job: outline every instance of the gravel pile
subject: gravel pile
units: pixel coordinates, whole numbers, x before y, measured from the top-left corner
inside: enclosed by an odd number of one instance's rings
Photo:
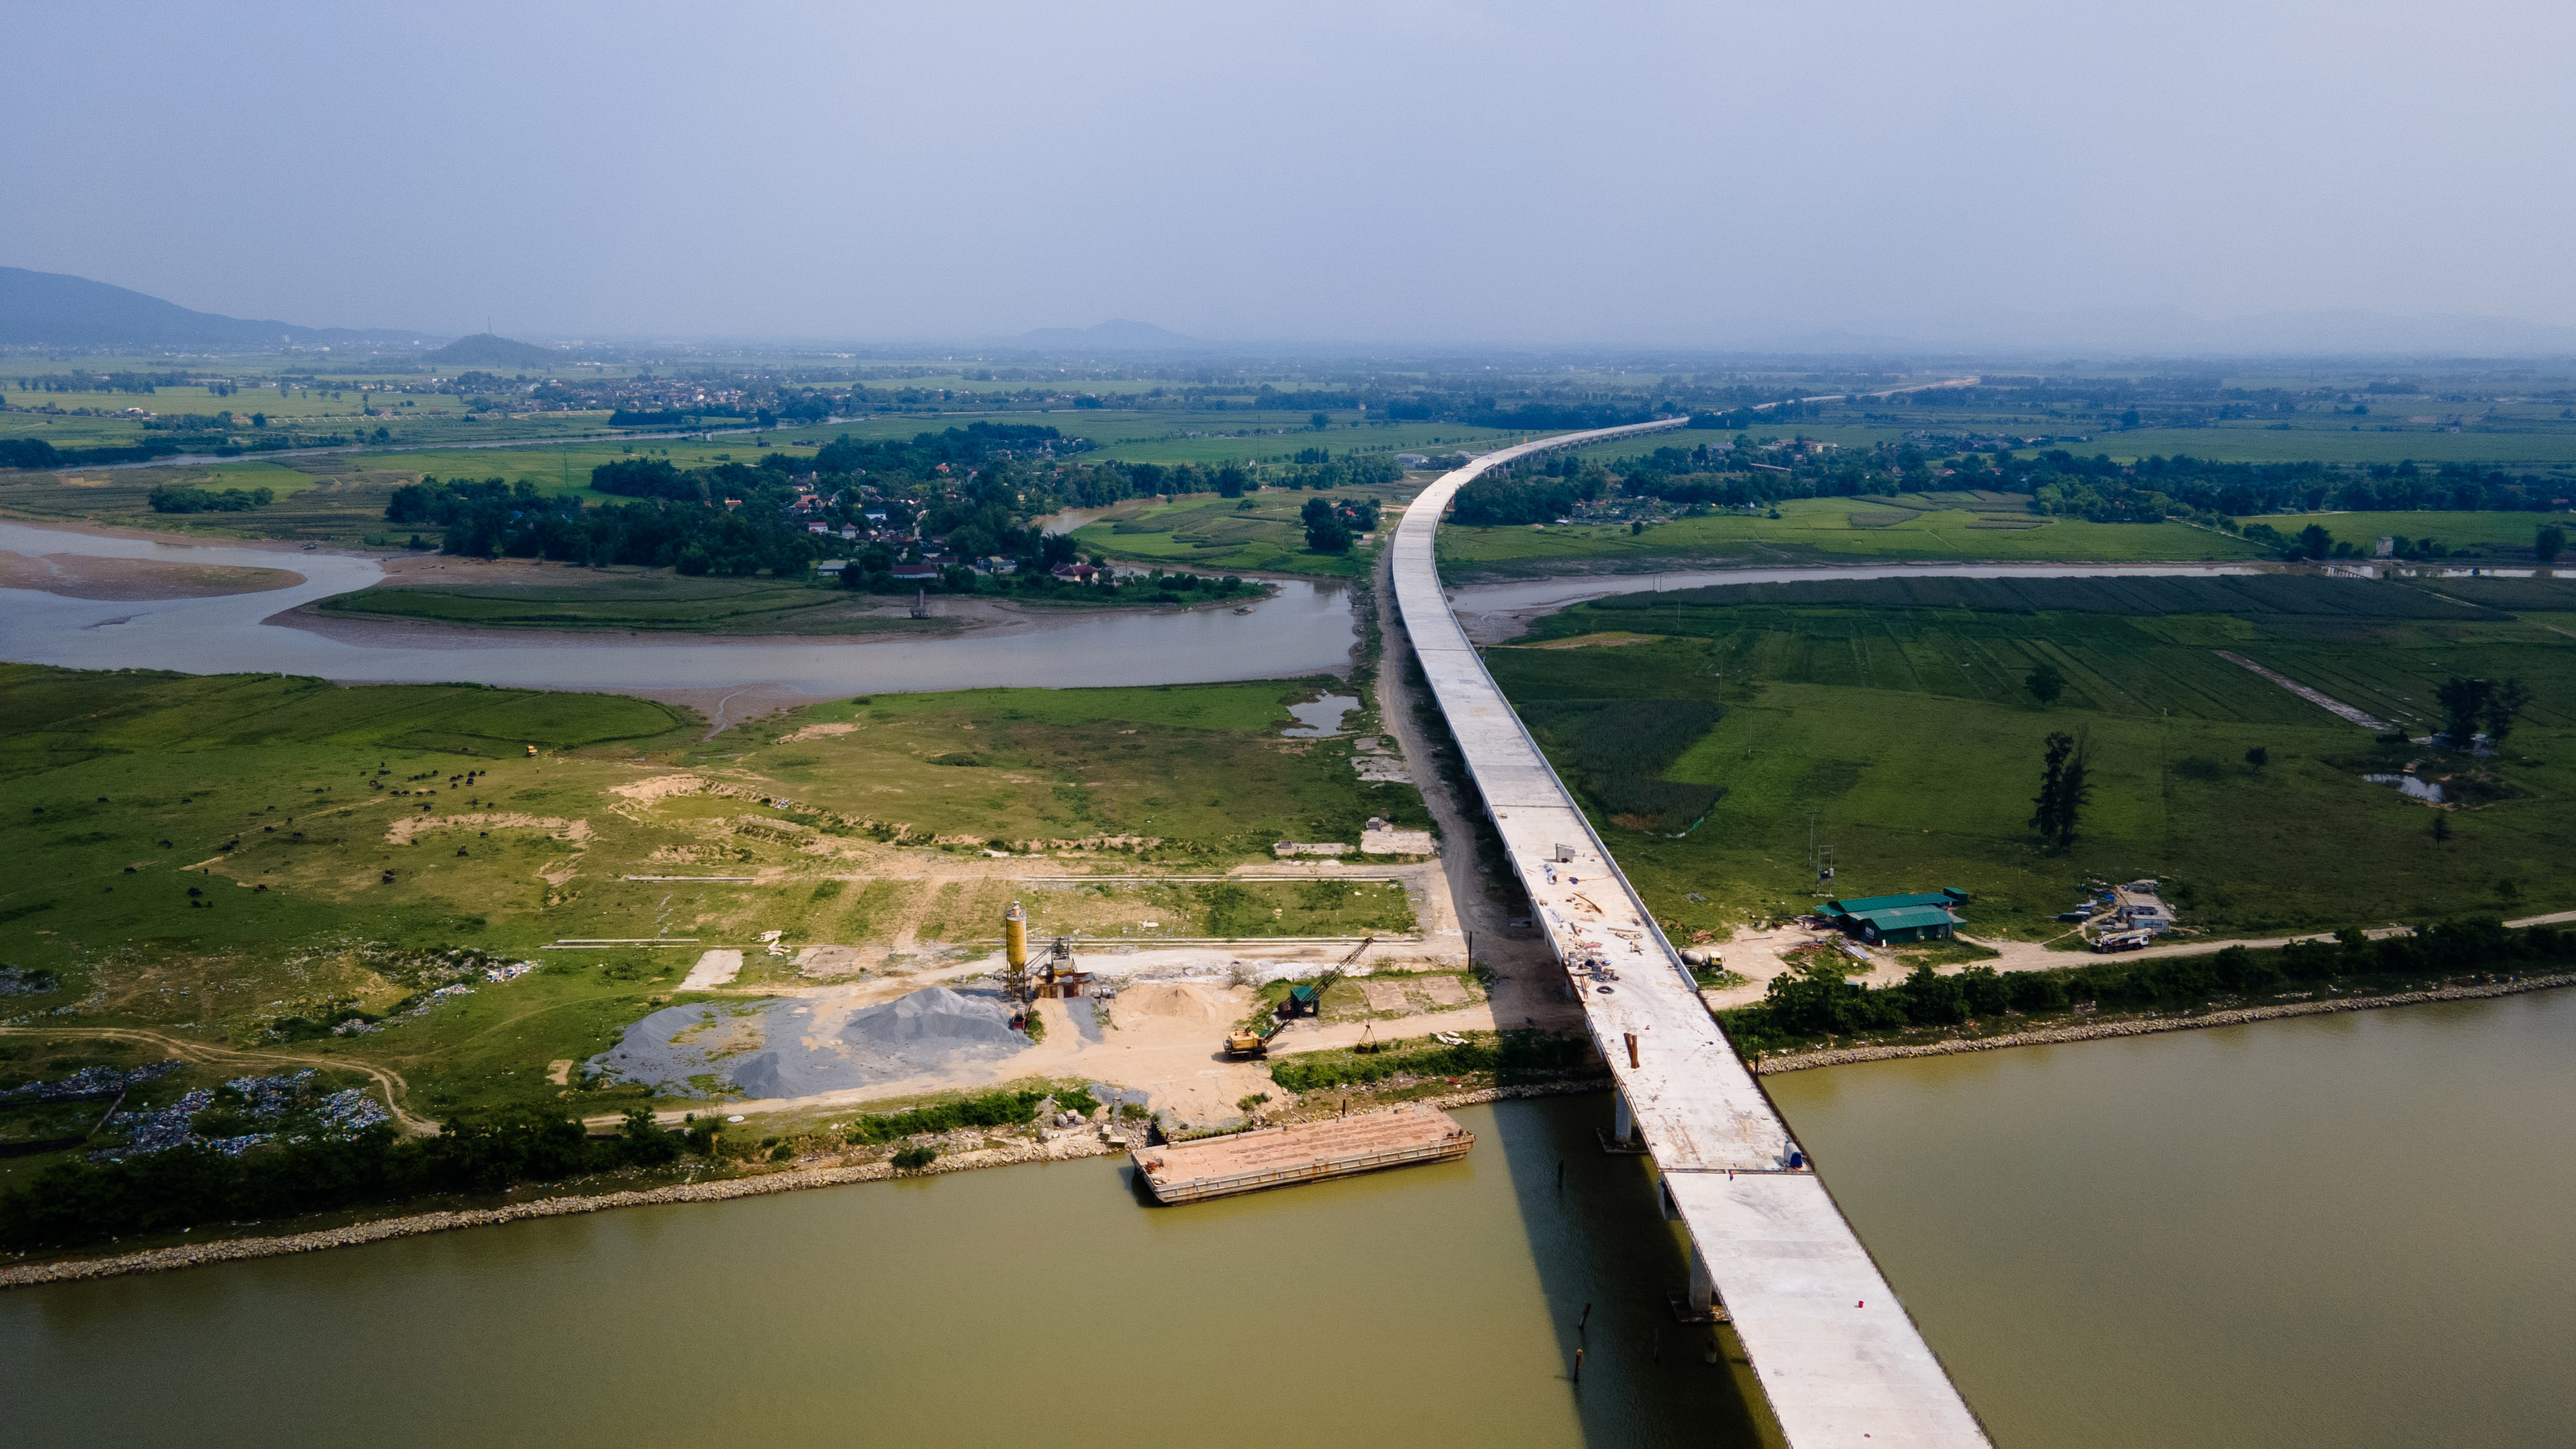
[[[1009,1025],[1010,1012],[995,992],[930,987],[850,1015],[836,1032],[819,1026],[815,1001],[788,999],[664,1008],[631,1025],[618,1045],[589,1062],[590,1071],[680,1095],[708,1097],[691,1079],[712,1079],[737,1094],[755,1098],[799,1097],[899,1080],[965,1061],[999,1060],[1030,1047],[1029,1039]]]

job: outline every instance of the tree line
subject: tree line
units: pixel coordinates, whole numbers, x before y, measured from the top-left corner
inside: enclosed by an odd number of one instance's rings
[[[2547,511],[2567,495],[2565,483],[2543,475],[2474,464],[2337,465],[2320,462],[2234,463],[2157,455],[2124,465],[2103,454],[2080,458],[2069,450],[1964,452],[1937,442],[1911,442],[1819,453],[1782,447],[1744,435],[1728,445],[1661,446],[1609,466],[1621,492],[1683,505],[1742,507],[1799,498],[1856,496],[1902,492],[1981,490],[2032,495],[2032,511],[2099,522],[2154,522],[2181,515],[2233,528],[2234,517],[2334,509],[2353,511]],[[1766,425],[1783,420],[1764,413]]]
[[[2261,950],[2238,946],[2204,954],[2102,962],[2039,971],[2000,973],[1979,965],[1945,977],[1928,964],[1916,967],[1902,983],[1874,989],[1844,979],[1842,962],[1829,960],[1772,978],[1761,1004],[1718,1013],[1739,1053],[1775,1050],[1814,1040],[2061,1012],[2088,1005],[2107,1011],[2201,1007],[2223,999],[2255,1000],[2334,983],[2364,983],[2380,986],[2531,968],[2556,970],[2576,957],[2576,934],[2543,926],[2513,931],[2490,919],[2431,925],[2410,935],[2373,939],[2350,927],[2332,939]]]

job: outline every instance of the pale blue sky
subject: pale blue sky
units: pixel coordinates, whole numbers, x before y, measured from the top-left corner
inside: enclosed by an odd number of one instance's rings
[[[2552,3],[2090,3],[1114,5],[19,4],[0,15],[12,204],[0,209],[0,263],[98,277],[206,310],[304,323],[578,335],[962,336],[1134,316],[1209,339],[1721,342],[1819,328],[1954,330],[2003,313],[2473,313],[2576,326],[2576,6]]]

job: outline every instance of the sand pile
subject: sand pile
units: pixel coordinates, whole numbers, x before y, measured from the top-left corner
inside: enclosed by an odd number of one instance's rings
[[[1124,988],[1115,999],[1112,1016],[1124,1023],[1168,1023],[1183,1027],[1225,1028],[1242,1014],[1221,990],[1192,983],[1143,983]]]

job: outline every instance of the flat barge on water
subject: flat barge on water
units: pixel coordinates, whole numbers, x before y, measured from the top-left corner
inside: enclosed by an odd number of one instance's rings
[[[1165,1205],[1177,1204],[1415,1164],[1464,1158],[1474,1143],[1473,1134],[1440,1111],[1418,1105],[1360,1116],[1262,1129],[1210,1139],[1140,1149],[1131,1155],[1155,1200]]]

